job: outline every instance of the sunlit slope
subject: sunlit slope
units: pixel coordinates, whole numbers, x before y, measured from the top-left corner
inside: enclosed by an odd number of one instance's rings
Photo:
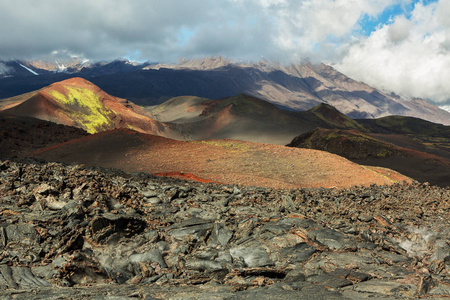
[[[2,101],[3,105],[0,104],[0,109],[6,112],[14,115],[34,117],[41,119],[50,121],[61,124],[69,125],[81,128],[92,134],[103,131],[118,128],[127,128],[142,132],[176,137],[173,133],[166,125],[154,120],[148,116],[143,109],[124,99],[114,97],[106,93],[96,86],[88,81],[81,78],[74,78],[53,84],[36,92],[7,99]]]
[[[386,169],[372,168],[363,166],[353,163],[342,157],[322,151],[232,140],[181,141],[139,133],[131,130],[119,129],[91,135],[56,146],[35,152],[36,157],[50,161],[58,161],[68,163],[82,163],[87,165],[121,169],[127,172],[143,172],[157,174],[192,174],[200,179],[221,183],[278,188],[321,187],[348,187],[356,185],[389,184],[409,179],[402,175]]]
[[[61,92],[57,90],[49,90],[48,93],[60,106],[65,108],[64,111],[79,127],[85,128],[88,133],[95,133],[110,128],[113,124],[113,119],[117,113],[103,104],[98,94],[87,88],[74,86],[65,86],[65,91]]]

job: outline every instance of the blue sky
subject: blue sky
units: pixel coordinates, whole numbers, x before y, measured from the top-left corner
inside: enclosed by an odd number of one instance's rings
[[[426,6],[430,4],[439,1],[437,0],[415,0],[410,2],[406,1],[401,1],[387,7],[376,17],[372,17],[365,13],[360,20],[359,23],[361,27],[360,33],[367,36],[374,32],[383,25],[391,23],[396,16],[402,15],[409,19],[414,8],[417,3],[421,3]]]
[[[383,25],[392,22],[393,18],[399,15],[404,15],[408,17],[410,16],[413,6],[414,8],[414,3],[412,3],[407,5],[397,4],[391,6],[386,8],[383,12],[376,17],[369,16],[368,13],[364,15],[359,22],[361,26],[361,34],[368,36],[374,31],[379,28]]]

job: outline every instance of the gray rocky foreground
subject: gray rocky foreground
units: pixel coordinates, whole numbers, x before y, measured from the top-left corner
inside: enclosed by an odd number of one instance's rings
[[[57,163],[0,161],[0,299],[286,299],[373,299],[450,298],[450,190],[419,183],[387,186],[355,187],[349,189],[305,189],[285,190],[206,184],[156,177],[146,174],[126,174],[116,170],[87,169],[82,166],[65,166]]]

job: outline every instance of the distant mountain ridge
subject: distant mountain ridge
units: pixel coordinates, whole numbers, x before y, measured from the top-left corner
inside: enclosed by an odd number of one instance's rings
[[[392,93],[388,94],[373,88],[361,82],[356,81],[339,72],[332,67],[324,64],[314,65],[308,62],[302,64],[285,66],[275,63],[262,61],[258,63],[234,63],[229,59],[218,57],[183,61],[175,65],[159,64],[143,67],[147,70],[159,70],[164,69],[184,71],[188,70],[224,72],[228,71],[242,75],[236,78],[243,79],[242,73],[247,74],[248,84],[242,92],[273,103],[279,106],[292,110],[307,110],[321,103],[326,103],[334,107],[351,118],[377,118],[392,115],[410,116],[444,124],[450,125],[450,113],[431,104],[421,99],[406,100]],[[234,84],[242,86],[242,83],[235,82]]]
[[[41,64],[29,62],[12,63],[0,62],[0,98],[6,98],[37,89],[54,82],[66,79],[71,76],[80,76],[92,82],[108,93],[130,100],[139,105],[156,105],[174,97],[187,95],[214,99],[218,99],[243,94],[250,95],[270,102],[285,109],[303,111],[322,103],[331,105],[351,118],[376,118],[392,115],[411,116],[434,122],[450,125],[450,113],[419,99],[406,100],[396,95],[383,92],[349,78],[328,65],[313,65],[307,62],[301,64],[285,66],[275,63],[263,61],[258,63],[235,62],[221,57],[208,58],[182,61],[178,64],[137,64],[124,60],[119,60],[107,63],[94,63],[73,65],[62,72],[50,71],[50,67],[43,68]],[[4,71],[14,66],[15,74]]]
[[[120,72],[141,70],[141,69],[148,65],[148,63],[135,63],[125,59],[121,59],[105,62],[91,62],[87,60],[74,59],[70,61],[59,62],[56,60],[51,62],[49,61],[30,61],[22,60],[0,61],[0,78],[19,77],[29,77],[32,75],[45,75],[62,73],[67,74],[90,73],[99,75],[100,74],[112,74]]]

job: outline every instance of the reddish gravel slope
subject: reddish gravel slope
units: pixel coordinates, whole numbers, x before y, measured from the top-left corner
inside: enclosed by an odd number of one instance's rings
[[[222,183],[279,188],[318,187],[348,187],[356,185],[387,184],[410,179],[391,170],[363,166],[353,163],[342,157],[322,151],[231,140],[213,140],[194,142],[183,142],[156,136],[139,133],[131,130],[120,129],[105,132],[79,139],[35,153],[36,157],[52,161],[60,161],[68,163],[83,163],[89,165],[118,168],[128,172],[166,173],[179,175],[188,174],[193,178],[197,177],[203,180],[209,180]]]

